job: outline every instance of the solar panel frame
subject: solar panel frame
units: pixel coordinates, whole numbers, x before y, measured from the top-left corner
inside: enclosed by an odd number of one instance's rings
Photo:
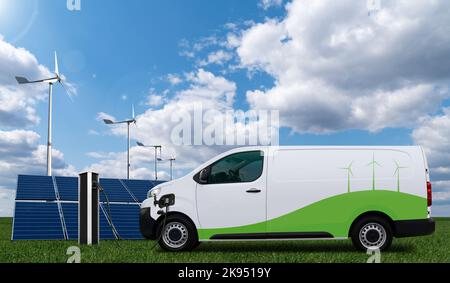
[[[112,224],[108,221],[107,213],[105,209],[104,204],[100,203],[99,206],[99,216],[100,220],[99,223],[99,227],[100,239],[103,240],[114,240],[118,239],[116,235],[117,233],[114,222],[114,220]]]

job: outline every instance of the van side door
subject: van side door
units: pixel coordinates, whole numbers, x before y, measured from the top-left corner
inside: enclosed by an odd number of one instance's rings
[[[208,170],[207,182],[197,182],[197,207],[200,226],[199,233],[200,240],[217,239],[225,239],[231,235],[236,238],[243,234],[258,233],[264,233],[266,230],[265,224],[266,218],[266,192],[267,158],[263,151],[257,150],[231,154],[217,161],[204,169]]]

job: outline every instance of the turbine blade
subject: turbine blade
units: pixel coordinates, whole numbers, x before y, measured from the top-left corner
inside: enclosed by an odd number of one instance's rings
[[[56,79],[57,79],[57,77],[45,79],[37,80],[33,81],[29,81],[27,78],[23,77],[16,76],[15,78],[18,83],[21,84],[29,84],[33,83],[48,82],[52,81]]]
[[[21,84],[26,84],[31,83],[28,79],[24,77],[20,77],[16,76],[15,78],[18,83]]]
[[[135,117],[135,113],[134,104],[132,104],[132,118],[134,121]]]
[[[58,60],[56,50],[54,54],[55,56],[55,73],[59,78],[59,71]]]
[[[394,173],[394,176],[397,175],[398,171],[399,173],[399,168],[397,168]]]
[[[72,103],[73,101],[72,94],[68,89],[65,84],[61,81],[62,82],[60,82],[66,94],[69,98],[71,101]]]

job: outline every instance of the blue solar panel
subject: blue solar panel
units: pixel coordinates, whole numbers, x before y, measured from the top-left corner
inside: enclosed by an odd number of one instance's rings
[[[68,237],[69,240],[78,240],[78,204],[76,203],[63,203],[61,204],[62,208]]]
[[[100,201],[105,203],[106,199],[104,195],[105,192],[107,195],[110,203],[111,202],[136,202],[133,198],[118,179],[100,179],[100,183],[103,188],[104,189],[104,193],[101,193],[100,194]]]
[[[56,182],[58,189],[60,200],[69,201],[78,201],[78,178],[76,177],[55,177]]]
[[[62,205],[65,221],[66,226],[69,238],[69,240],[78,240],[78,204],[68,203],[63,203]],[[102,209],[99,206],[100,230],[100,239],[106,240],[111,239],[111,240],[116,239],[112,231],[112,229]],[[113,219],[114,226],[120,225],[120,223],[116,224]],[[104,205],[105,210],[107,205]]]
[[[124,183],[130,192],[137,198],[139,202],[143,202],[147,197],[147,193],[150,189],[154,187],[153,183],[152,181],[142,180],[123,180]]]
[[[54,185],[52,177],[42,176],[29,176],[19,175],[18,181],[13,233],[13,240],[64,240],[64,233],[61,221],[64,221],[69,240],[78,240],[78,191],[78,177],[54,177],[59,194],[59,201],[62,209],[63,219],[60,218]],[[148,190],[163,182],[159,181],[104,179],[100,179],[101,184],[109,198],[111,215],[115,229],[122,239],[142,239],[139,227],[139,204],[122,204],[145,201]],[[116,239],[105,214],[108,210],[104,194],[100,193],[100,207],[99,213],[100,239]],[[24,201],[38,201],[40,202],[23,202]]]
[[[31,176],[19,175],[18,178],[16,200],[43,200],[47,201],[56,200],[55,189],[54,191],[53,181],[52,177],[44,176]]]
[[[139,220],[140,206],[131,204],[110,204],[111,217],[115,227],[121,239],[131,240],[136,239],[143,239],[143,238],[140,232]],[[103,204],[106,212],[107,206]]]
[[[16,202],[14,225],[13,240],[64,240],[64,235],[59,214],[57,203],[38,203]]]

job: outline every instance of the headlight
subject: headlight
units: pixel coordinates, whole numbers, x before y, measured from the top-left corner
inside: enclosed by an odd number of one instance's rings
[[[155,189],[153,189],[148,192],[147,197],[149,198],[157,196],[160,192],[161,189],[159,188]]]

